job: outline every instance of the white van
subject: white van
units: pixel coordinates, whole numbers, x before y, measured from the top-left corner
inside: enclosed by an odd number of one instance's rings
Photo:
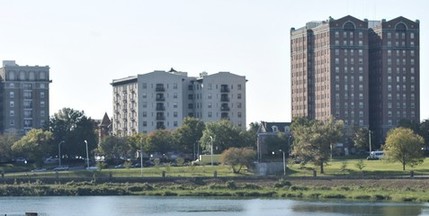
[[[369,156],[366,158],[369,160],[378,160],[383,158],[384,156],[384,151],[371,151]]]

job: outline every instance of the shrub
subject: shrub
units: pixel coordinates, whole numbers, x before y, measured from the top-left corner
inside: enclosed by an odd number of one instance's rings
[[[276,182],[274,186],[275,188],[290,187],[291,185],[292,184],[288,181],[284,179],[280,179],[277,183]]]

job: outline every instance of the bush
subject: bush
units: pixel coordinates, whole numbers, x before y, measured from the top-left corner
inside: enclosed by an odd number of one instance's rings
[[[290,187],[292,184],[288,181],[284,179],[280,179],[277,183],[275,183],[274,187],[277,188]]]
[[[230,180],[232,181],[227,181],[226,183],[226,187],[229,189],[237,189],[237,186],[234,181]]]

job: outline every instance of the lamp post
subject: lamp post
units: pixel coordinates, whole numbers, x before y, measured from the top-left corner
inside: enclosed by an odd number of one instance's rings
[[[281,148],[279,151],[283,153],[282,154],[283,158],[282,157],[283,161],[283,175],[286,176],[286,165],[285,154],[285,150],[284,152]]]
[[[211,142],[211,166],[213,166],[213,138],[214,137],[210,136]]]
[[[87,170],[89,167],[89,159],[88,148],[88,144],[87,140],[84,140],[84,141],[86,145],[86,156],[87,166]]]
[[[369,142],[369,153],[371,154],[372,149],[371,142],[371,137],[372,131],[370,130],[368,130]]]
[[[141,146],[140,152],[140,156],[141,170],[141,177],[143,177],[143,146]]]
[[[59,142],[58,147],[58,153],[59,163],[59,167],[61,167],[61,144],[65,142],[64,141],[60,141],[62,142]]]

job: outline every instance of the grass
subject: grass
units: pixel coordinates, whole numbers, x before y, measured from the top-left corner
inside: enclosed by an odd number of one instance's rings
[[[334,159],[329,162],[324,167],[325,174],[321,175],[320,172],[320,167],[316,167],[311,164],[307,164],[304,168],[299,164],[288,164],[289,172],[290,176],[313,176],[313,169],[317,170],[317,175],[326,176],[355,176],[360,175],[363,173],[368,176],[377,176],[384,175],[382,176],[403,175],[409,175],[410,171],[414,171],[415,175],[429,175],[429,158],[426,158],[423,163],[419,165],[412,168],[410,167],[406,167],[406,171],[402,171],[402,167],[401,163],[397,162],[392,162],[385,160],[362,160],[365,166],[362,171],[358,169],[356,165],[359,161],[359,159]],[[344,170],[344,164],[346,165]]]

